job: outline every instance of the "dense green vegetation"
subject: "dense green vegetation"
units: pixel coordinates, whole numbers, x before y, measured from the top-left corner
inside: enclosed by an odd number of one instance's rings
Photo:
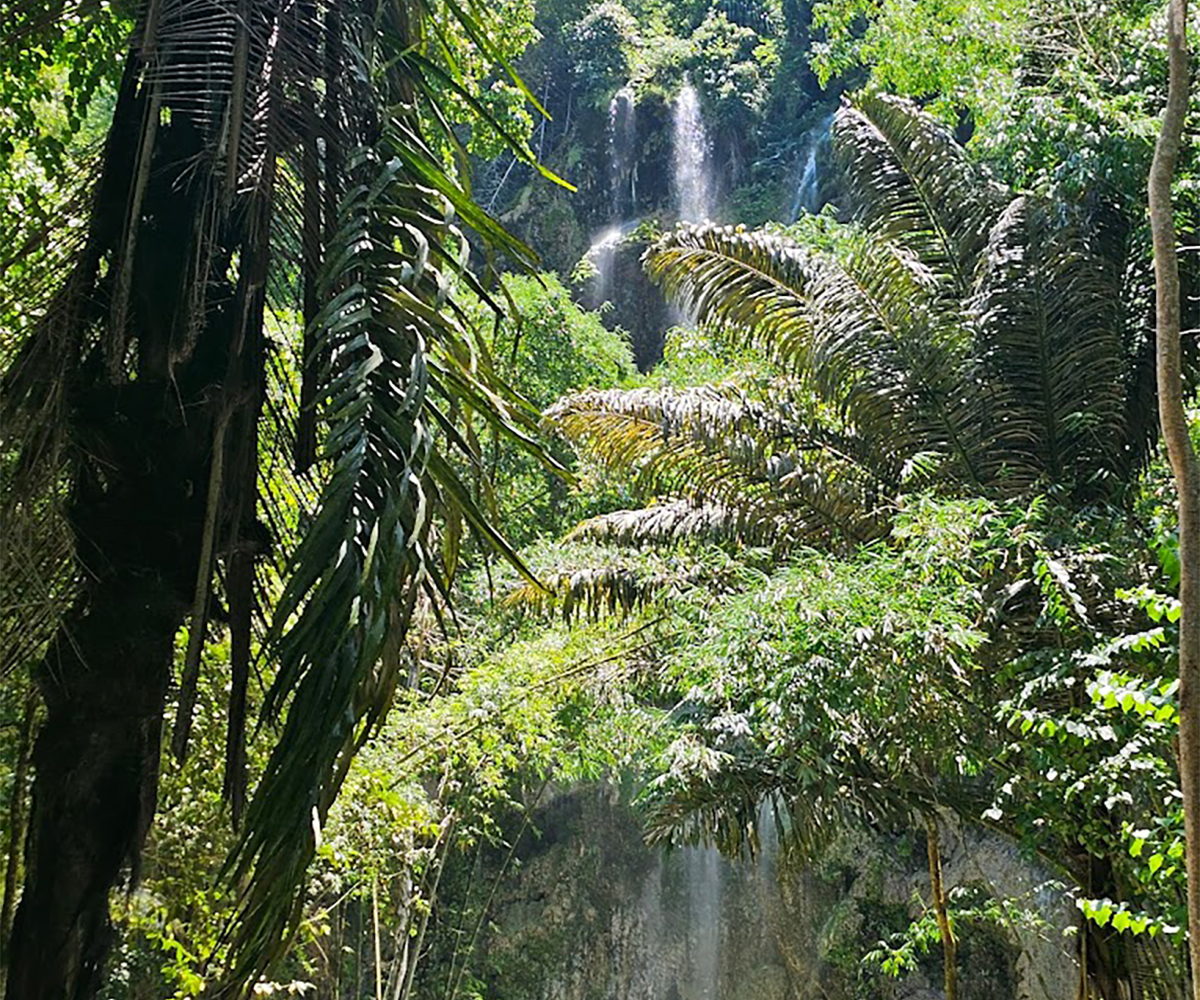
[[[5,861],[0,956],[12,1000],[305,994],[352,1000],[551,1000],[547,975],[570,966],[575,997],[611,995],[572,965],[585,931],[542,922],[536,950],[509,948],[533,919],[508,890],[548,855],[615,915],[632,906],[612,873],[700,844],[831,897],[812,984],[787,997],[890,998],[906,985],[963,1000],[1006,997],[997,969],[1032,962],[1031,939],[1056,939],[1080,999],[1191,998],[1179,741],[1180,554],[1176,489],[1158,437],[1154,295],[1146,180],[1166,93],[1165,2],[1074,0],[644,0],[91,2],[13,2],[0,58],[0,655],[0,848]],[[1186,134],[1175,184],[1186,332],[1200,326],[1195,137]],[[951,854],[968,841],[1007,849],[1037,886],[1019,894],[952,868]],[[600,840],[628,821],[637,844],[604,868]],[[714,219],[680,222],[698,171]],[[585,790],[605,803],[582,810],[596,834],[561,819]],[[918,874],[911,899],[879,886]],[[1185,379],[1194,388],[1194,344],[1184,337]]]

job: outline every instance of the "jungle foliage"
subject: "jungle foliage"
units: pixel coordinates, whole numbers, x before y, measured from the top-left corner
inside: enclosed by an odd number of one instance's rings
[[[1076,952],[1089,996],[1183,998],[1187,978],[1176,665],[1179,572],[1173,490],[1158,451],[1144,179],[1164,91],[1160,3],[728,0],[280,3],[269,0],[13,3],[0,53],[0,366],[0,813],[6,871],[0,929],[9,996],[141,998],[283,992],[406,1000],[522,995],[487,949],[497,896],[537,838],[548,801],[583,782],[606,782],[635,804],[655,845],[707,843],[744,858],[778,839],[786,864],[832,864],[847,837],[924,838],[931,887],[871,940],[834,941],[840,989],[887,996],[885,977],[942,972],[952,993],[957,943],[983,924],[1005,937],[1045,915],[972,885],[938,886],[939,836],[977,829],[1017,845],[1082,917]],[[657,369],[642,375],[609,311],[586,312],[568,272],[613,210],[607,116],[618,91],[633,102],[645,136],[620,209],[647,214],[645,272],[677,309]],[[701,96],[723,225],[673,227],[668,170],[671,105],[686,78]],[[822,213],[798,210],[795,164],[810,153],[823,175]],[[1185,241],[1196,191],[1189,143],[1178,184]],[[1195,326],[1195,260],[1184,259],[1185,325]]]

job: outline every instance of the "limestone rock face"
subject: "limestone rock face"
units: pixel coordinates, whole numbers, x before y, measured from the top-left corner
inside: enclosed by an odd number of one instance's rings
[[[936,944],[912,972],[893,980],[862,956],[921,914],[920,898],[928,898],[924,843],[919,834],[894,838],[846,838],[818,865],[799,868],[780,858],[767,824],[763,826],[764,851],[755,860],[729,861],[706,847],[665,850],[645,846],[637,815],[609,787],[590,787],[562,793],[536,815],[535,824],[542,834],[519,851],[521,866],[501,886],[481,949],[488,997],[497,1000],[842,1000],[941,997],[941,953]],[[996,837],[948,835],[944,841],[946,885],[969,885],[1016,898],[1042,915],[1042,927],[1009,930],[983,923],[960,927],[960,994],[963,1000],[1070,1000],[1078,980],[1072,940],[1062,934],[1072,915],[1052,889],[1037,890],[1047,878]]]

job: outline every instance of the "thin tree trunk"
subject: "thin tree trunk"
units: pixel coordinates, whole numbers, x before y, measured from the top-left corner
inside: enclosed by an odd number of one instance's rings
[[[943,950],[944,968],[944,991],[946,1000],[957,1000],[957,945],[949,918],[946,893],[943,885],[940,839],[938,821],[935,815],[926,813],[927,850],[932,899]]]
[[[10,963],[8,948],[18,892],[22,850],[26,832],[25,810],[28,792],[27,786],[32,754],[34,721],[37,709],[36,688],[30,683],[25,700],[8,813],[9,821],[3,903],[0,913],[0,945],[3,949],[3,961],[0,965],[5,974]]]
[[[1184,409],[1181,364],[1181,299],[1172,188],[1189,100],[1190,73],[1186,34],[1187,0],[1170,0],[1167,36],[1169,75],[1167,102],[1151,168],[1148,187],[1156,282],[1156,336],[1159,413],[1166,450],[1173,471],[1179,502],[1180,615],[1179,678],[1179,759],[1185,823],[1185,854],[1188,876],[1189,945],[1194,996],[1200,1000],[1200,534],[1200,463],[1191,442]]]
[[[374,948],[373,963],[375,983],[374,996],[375,1000],[383,1000],[380,925],[378,901],[378,877],[373,875],[372,884],[372,904],[373,944]]]
[[[411,997],[413,985],[430,917],[436,904],[438,887],[452,846],[457,821],[457,817],[452,813],[449,818],[443,834],[440,856],[435,848],[434,858],[430,861],[434,866],[432,877],[426,880],[426,888],[422,889],[426,900],[426,905],[420,913],[415,934],[407,943],[408,949],[405,960],[405,969],[404,974],[398,985],[394,1000],[407,1000]]]

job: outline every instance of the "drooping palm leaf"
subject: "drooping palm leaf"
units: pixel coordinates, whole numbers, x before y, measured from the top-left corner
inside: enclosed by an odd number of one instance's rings
[[[844,544],[876,537],[882,522],[878,501],[892,492],[888,481],[898,479],[900,468],[866,447],[852,432],[837,432],[808,413],[789,411],[786,382],[770,388],[774,402],[754,400],[734,385],[686,390],[616,390],[580,393],[566,398],[547,411],[546,420],[588,454],[628,478],[648,497],[676,497],[673,513],[685,516],[677,501],[684,497],[691,506],[721,513],[705,520],[710,529],[722,523],[730,532],[722,541],[758,545],[769,524],[778,529],[770,543],[783,548],[817,541]],[[792,393],[792,408],[804,397]]]
[[[358,20],[344,15],[345,48],[360,60],[355,73],[380,91],[367,106],[382,114],[382,136],[374,146],[362,146],[348,156],[345,195],[320,279],[312,352],[325,360],[313,403],[329,429],[322,454],[331,469],[312,523],[292,559],[286,586],[277,606],[268,647],[277,650],[279,667],[265,710],[284,717],[284,728],[247,816],[246,831],[230,869],[235,881],[248,880],[238,915],[230,990],[236,991],[283,954],[302,902],[298,892],[324,820],[355,750],[381,720],[399,680],[399,646],[420,593],[438,602],[447,583],[429,539],[435,513],[454,511],[525,571],[447,460],[446,448],[467,447],[445,414],[447,404],[468,408],[532,448],[533,412],[492,378],[448,299],[450,271],[466,278],[459,259],[466,238],[453,222],[457,215],[519,257],[529,253],[474,206],[421,136],[414,106],[400,101],[423,88],[415,57],[373,62],[369,33],[382,28],[364,9]],[[396,40],[417,29],[393,8],[384,13],[382,29]],[[367,138],[372,130],[367,121],[355,133]]]
[[[1013,488],[1028,484],[1029,472],[1039,473],[1053,483],[1072,480],[1105,493],[1120,469],[1127,468],[1120,293],[1112,268],[1096,257],[1070,213],[1025,196],[1014,200],[993,227],[982,266],[976,304],[979,316],[977,351],[982,361],[982,376],[993,390],[987,419],[994,422],[996,439],[992,456],[997,479],[1008,474]]]
[[[832,755],[826,745],[814,745],[786,760],[765,753],[758,747],[740,746],[719,752],[708,749],[694,749],[689,756],[710,758],[708,766],[677,769],[647,793],[650,841],[680,844],[711,844],[730,857],[758,852],[764,836],[778,835],[785,851],[802,861],[813,861],[846,826],[900,826],[907,817],[911,802],[905,795],[897,793],[866,755],[847,747]],[[775,828],[763,831],[764,821]]]
[[[506,605],[545,614],[557,612],[568,622],[580,617],[598,618],[605,615],[624,615],[635,614],[686,590],[703,587],[714,592],[720,592],[730,587],[729,567],[714,567],[701,562],[693,564],[677,561],[648,567],[619,559],[610,559],[601,564],[544,574],[537,584],[527,583],[509,592],[504,600]]]
[[[818,266],[812,253],[794,242],[766,232],[750,232],[739,227],[682,226],[649,248],[643,262],[648,275],[660,286],[667,298],[676,302],[697,322],[717,327],[760,347],[785,366],[802,365],[812,337],[811,318],[806,292]]]
[[[849,195],[855,215],[881,239],[895,241],[917,254],[923,262],[947,281],[947,294],[960,300],[971,292],[978,260],[986,244],[989,227],[1007,199],[1001,187],[987,179],[945,127],[908,101],[884,95],[860,95],[853,103],[845,102],[836,114],[832,128],[834,148],[849,173]]]
[[[580,523],[567,536],[568,540],[580,539],[626,547],[669,547],[675,545],[701,543],[720,545],[772,547],[781,550],[794,543],[796,520],[791,511],[762,505],[752,508],[748,505],[727,506],[711,502],[698,502],[685,498],[664,497],[643,508],[617,511],[594,516]]]

